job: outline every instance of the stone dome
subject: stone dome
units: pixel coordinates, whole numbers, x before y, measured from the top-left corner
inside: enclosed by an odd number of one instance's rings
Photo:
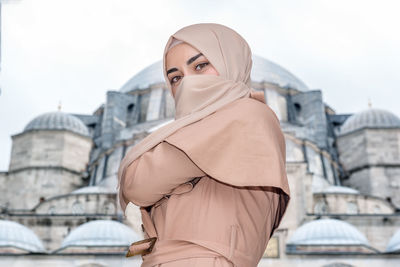
[[[87,186],[78,189],[70,193],[73,194],[111,194],[116,193],[116,191],[106,187],[102,186]]]
[[[45,250],[40,240],[33,231],[22,225],[18,223],[11,221],[4,220],[0,220],[0,247],[13,247],[24,250],[28,252],[44,252]]]
[[[343,186],[331,185],[314,192],[315,193],[329,193],[338,194],[336,193],[343,194],[359,194],[361,193],[357,190],[349,187]]]
[[[296,89],[300,91],[306,91],[310,89],[299,79],[287,70],[275,63],[257,55],[252,55],[253,65],[251,75],[252,82],[266,82],[278,85],[283,88],[288,87]],[[162,68],[162,59],[145,68],[135,75],[123,85],[120,89],[121,92],[128,92],[137,89],[141,89],[148,88],[149,86],[154,84],[165,83]]]
[[[89,136],[89,131],[85,124],[78,118],[74,116],[60,111],[54,112],[48,112],[40,115],[29,122],[24,129],[24,133],[31,130],[67,130],[85,136]]]
[[[400,252],[400,230],[398,230],[392,237],[389,242],[386,248],[386,252]]]
[[[369,246],[369,243],[365,236],[353,226],[346,222],[340,220],[334,219],[319,219],[304,224],[297,229],[292,236],[288,243],[294,245],[360,245]]]
[[[340,134],[343,135],[360,129],[367,128],[400,128],[400,118],[394,114],[388,111],[382,109],[374,108],[370,108],[363,111],[354,114],[347,119],[342,125],[340,130]]]
[[[120,246],[128,246],[132,243],[137,241],[141,239],[134,231],[127,226],[119,222],[110,220],[95,220],[81,225],[72,231],[64,240],[61,245],[61,249],[69,247],[97,247],[101,246],[105,247]]]

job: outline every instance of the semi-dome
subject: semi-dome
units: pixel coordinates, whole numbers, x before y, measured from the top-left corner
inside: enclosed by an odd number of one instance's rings
[[[354,114],[347,119],[342,125],[340,130],[340,134],[343,135],[360,129],[367,128],[400,128],[400,118],[394,114],[386,110],[375,108],[367,108],[369,109]]]
[[[24,132],[32,130],[67,130],[81,135],[88,136],[89,134],[88,128],[86,126],[80,119],[74,116],[60,111],[54,112],[48,112],[38,116],[29,122],[24,129]]]
[[[343,186],[331,185],[324,188],[322,188],[315,192],[313,193],[330,193],[337,194],[335,193],[344,194],[359,194],[361,193],[357,190],[349,187]]]
[[[365,236],[353,226],[346,222],[340,220],[334,219],[319,219],[306,223],[297,229],[292,236],[288,244],[297,245],[358,245],[369,246],[369,243]]]
[[[99,247],[128,246],[132,243],[141,239],[132,229],[127,226],[123,224],[116,221],[108,220],[96,220],[81,225],[72,231],[64,240],[61,245],[61,249],[69,247]]]
[[[40,240],[33,231],[22,225],[18,223],[11,221],[4,220],[0,220],[0,247],[13,247],[24,250],[28,252],[44,252],[45,250]]]
[[[116,191],[110,188],[102,186],[87,186],[78,189],[70,193],[73,194],[109,194],[116,193]]]
[[[392,237],[389,242],[386,248],[386,252],[400,252],[400,230],[398,230]]]
[[[252,56],[253,64],[251,75],[252,82],[266,82],[278,85],[283,88],[288,87],[302,91],[307,91],[308,87],[299,79],[287,70],[275,63],[262,57],[255,55]],[[142,70],[125,83],[120,89],[121,92],[128,92],[137,89],[142,89],[147,88],[151,85],[162,83],[165,83],[162,68],[162,60],[159,60]]]

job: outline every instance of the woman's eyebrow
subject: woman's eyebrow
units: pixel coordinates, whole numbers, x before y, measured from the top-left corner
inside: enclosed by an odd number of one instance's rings
[[[176,68],[171,68],[171,69],[167,71],[167,75],[172,72],[178,71],[178,69]]]
[[[202,53],[197,54],[199,55],[194,56],[187,61],[186,64],[189,65],[193,62],[199,57],[203,55]],[[179,70],[176,68],[171,68],[171,69],[167,71],[167,75],[172,72],[177,71]]]
[[[199,54],[189,59],[186,64],[189,65],[199,57],[203,55],[204,54],[200,53]]]

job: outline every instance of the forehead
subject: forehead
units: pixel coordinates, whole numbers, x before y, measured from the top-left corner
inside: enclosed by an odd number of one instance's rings
[[[177,45],[176,45],[169,50],[166,55],[166,59],[167,67],[169,64],[175,63],[173,62],[184,60],[191,56],[197,55],[200,51],[194,47],[189,44],[185,43],[181,43]]]

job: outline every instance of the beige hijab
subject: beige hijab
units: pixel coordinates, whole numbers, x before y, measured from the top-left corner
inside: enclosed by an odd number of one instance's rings
[[[265,127],[270,127],[269,123],[275,123],[275,129],[279,129],[279,121],[276,116],[265,103],[263,92],[257,92],[251,88],[250,76],[252,65],[252,54],[249,46],[242,36],[232,29],[221,24],[209,23],[201,23],[186,26],[170,36],[164,50],[163,59],[163,73],[168,88],[172,96],[172,92],[166,72],[166,55],[172,42],[176,39],[187,43],[199,50],[210,62],[216,69],[220,75],[192,75],[181,78],[175,97],[175,120],[153,132],[129,150],[123,159],[118,170],[119,186],[124,176],[127,168],[132,162],[143,154],[168,138],[179,148],[186,152],[190,158],[199,158],[195,162],[203,169],[215,174],[217,179],[237,185],[273,185],[265,177],[255,177],[253,181],[246,178],[252,174],[250,170],[253,166],[248,165],[249,169],[243,167],[237,175],[247,171],[247,176],[237,176],[225,179],[227,173],[232,174],[235,169],[225,170],[227,165],[216,163],[220,162],[220,157],[224,157],[229,164],[229,159],[238,155],[252,151],[259,153],[260,149],[251,150],[261,144],[255,139],[249,139],[248,145],[244,139],[238,144],[227,144],[228,148],[216,154],[204,146],[204,142],[216,142],[219,137],[214,135],[217,127],[209,130],[207,125],[202,125],[207,121],[201,120],[240,98],[254,98],[261,109],[270,111],[270,119],[264,117]],[[271,158],[270,150],[280,150],[272,155],[277,159],[268,161],[273,167],[268,170],[269,175],[273,174],[272,168],[276,170],[277,180],[284,181],[276,184],[278,186],[285,182],[286,177],[284,171],[285,146],[282,133],[278,132],[279,140],[267,137],[271,130],[267,128],[262,131],[260,124],[259,127],[262,132],[256,133],[259,138],[264,138],[269,141],[264,148],[269,158]],[[227,126],[227,129],[222,129],[224,136],[237,136],[235,128]],[[225,121],[228,117],[214,117],[210,123],[222,127],[223,123],[218,119]],[[289,191],[287,184],[284,184],[285,192]],[[185,130],[190,131],[190,135],[185,134]],[[261,118],[264,114],[255,114]],[[250,123],[248,127],[255,127]],[[268,165],[261,168],[267,169]],[[203,162],[201,154],[205,158]],[[257,173],[262,176],[264,173]],[[194,123],[200,121],[204,123]],[[259,154],[260,158],[264,155]],[[256,160],[253,164],[257,164]]]

